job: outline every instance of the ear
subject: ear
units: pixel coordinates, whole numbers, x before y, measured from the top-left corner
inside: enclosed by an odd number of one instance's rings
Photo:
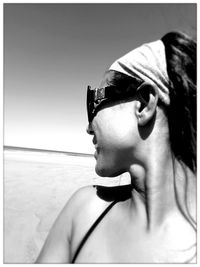
[[[153,85],[149,83],[144,83],[138,90],[137,94],[137,98],[138,102],[136,109],[136,115],[138,119],[138,122],[139,126],[143,126],[147,124],[153,117],[156,111],[156,109],[158,101],[158,91],[155,85]]]

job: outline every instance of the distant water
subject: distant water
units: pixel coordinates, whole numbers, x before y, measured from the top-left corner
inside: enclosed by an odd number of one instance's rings
[[[93,156],[94,155],[88,154],[77,153],[71,152],[53,151],[49,150],[33,149],[24,148],[8,147],[4,147],[4,160],[21,161],[28,162],[26,161],[32,162],[45,163],[60,164],[64,164],[68,165],[69,164],[78,165],[76,166],[83,165],[90,166],[94,169],[95,160]]]
[[[45,153],[52,153],[63,154],[73,156],[79,156],[86,157],[84,156],[89,157],[87,156],[91,157],[93,155],[91,154],[84,153],[72,152],[62,151],[50,150],[44,149],[30,148],[20,147],[8,146],[4,146],[4,150],[9,151],[24,151]]]
[[[130,182],[130,177],[126,174],[116,177],[112,178],[100,177],[95,173],[95,166],[96,160],[92,154],[88,154],[72,152],[57,151],[29,148],[6,146],[4,146],[4,159],[5,165],[9,165],[13,167],[20,168],[12,163],[16,162],[21,163],[29,162],[30,170],[31,171],[32,164],[39,164],[38,166],[42,167],[42,164],[49,164],[48,172],[50,172],[54,165],[58,164],[63,166],[63,170],[67,170],[67,174],[71,173],[70,177],[76,174],[80,174],[75,178],[78,180],[80,179],[79,175],[86,178],[84,180],[90,181],[89,184],[96,184],[108,186],[115,186],[127,184]],[[9,167],[4,169],[9,172]],[[4,173],[7,174],[7,172]]]
[[[31,161],[40,162],[38,161],[46,162],[65,163],[66,163],[70,160],[78,163],[79,162],[92,163],[90,162],[96,163],[92,154],[88,154],[72,152],[57,151],[47,150],[28,148],[24,148],[8,146],[4,146],[4,158],[7,159],[18,160]]]

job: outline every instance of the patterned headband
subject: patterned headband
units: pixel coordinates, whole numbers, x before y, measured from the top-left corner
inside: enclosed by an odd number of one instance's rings
[[[109,69],[117,71],[133,77],[138,76],[145,81],[150,83],[156,85],[158,89],[158,94],[161,101],[167,105],[171,104],[170,103],[169,92],[169,80],[167,72],[166,62],[165,49],[163,42],[160,40],[145,44],[133,50],[122,57],[118,59],[113,63]]]

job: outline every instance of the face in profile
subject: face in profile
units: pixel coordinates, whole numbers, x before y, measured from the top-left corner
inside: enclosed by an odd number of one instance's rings
[[[105,104],[97,113],[93,120],[88,127],[88,132],[94,136],[93,141],[95,148],[95,154],[96,164],[95,169],[97,174],[101,176],[112,177],[119,175],[127,170],[133,160],[134,156],[134,151],[137,138],[137,122],[136,117],[134,114],[134,110],[135,100],[130,102],[122,103],[113,103]]]

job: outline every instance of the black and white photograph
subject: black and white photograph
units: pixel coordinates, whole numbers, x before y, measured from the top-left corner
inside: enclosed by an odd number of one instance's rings
[[[197,95],[196,91],[197,77],[197,3],[108,3],[27,3],[3,3],[3,260],[4,264],[172,264],[197,263]]]

